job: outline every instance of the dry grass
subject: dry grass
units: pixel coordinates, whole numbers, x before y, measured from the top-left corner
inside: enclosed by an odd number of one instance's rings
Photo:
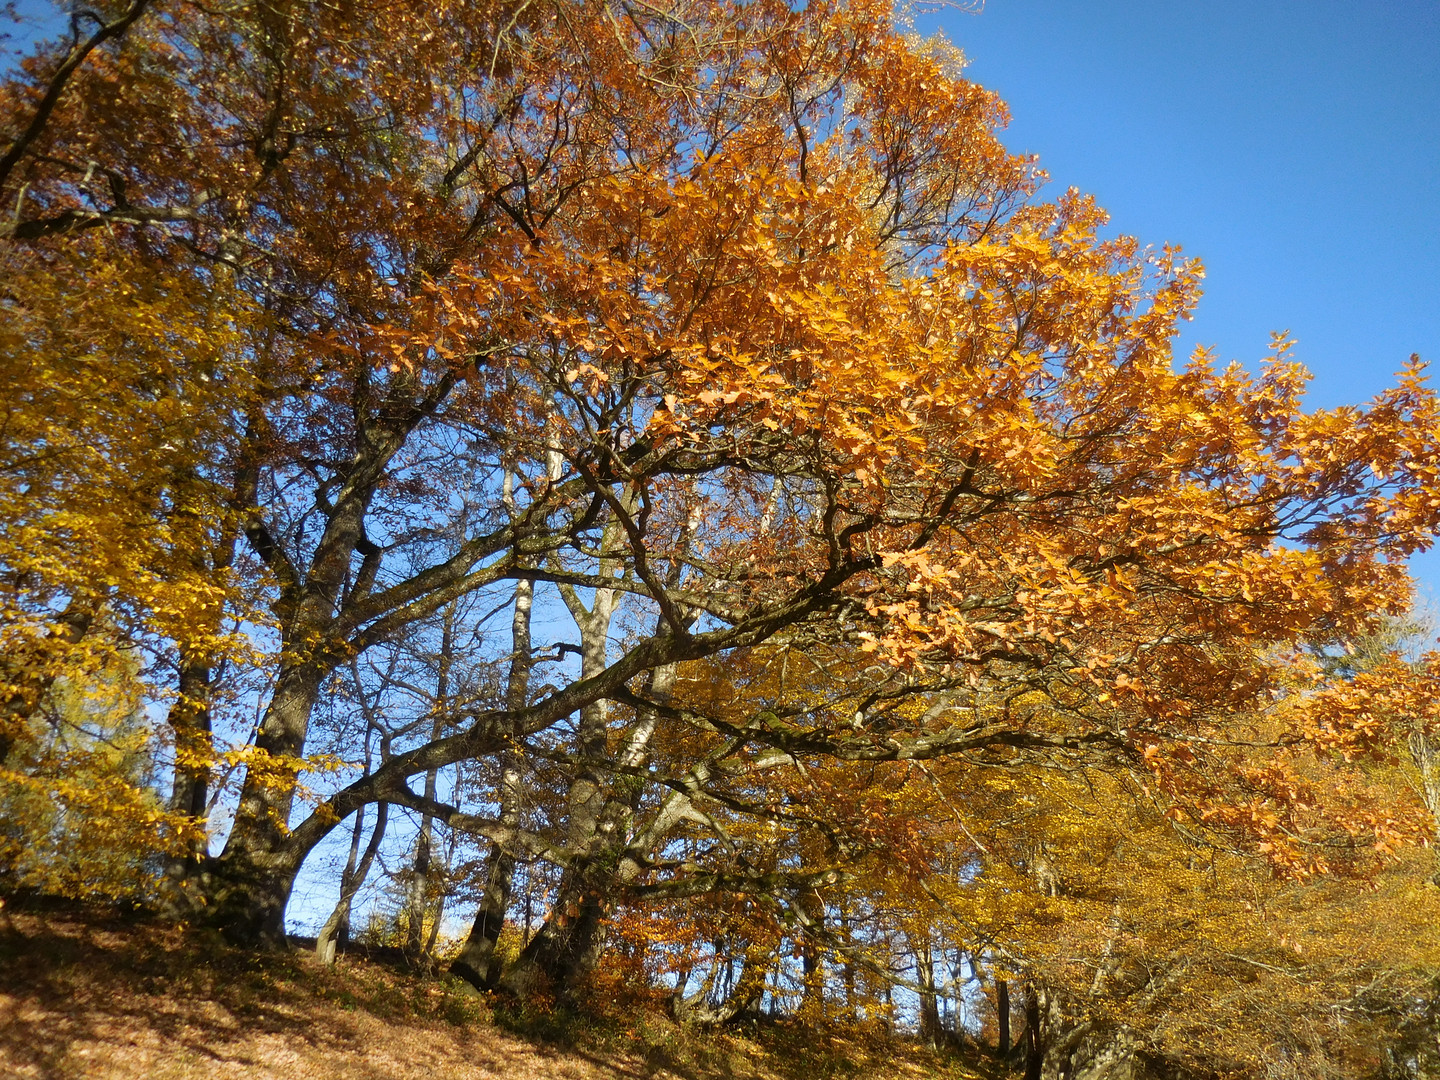
[[[749,1037],[691,1032],[650,1011],[601,1018],[500,1011],[453,979],[405,973],[381,964],[349,959],[328,970],[303,953],[246,954],[198,932],[98,915],[0,912],[0,1075],[19,1080],[245,1078],[352,1080],[774,1080],[921,1080],[924,1076],[971,1080],[979,1075],[956,1059],[934,1056],[908,1044],[776,1027]]]

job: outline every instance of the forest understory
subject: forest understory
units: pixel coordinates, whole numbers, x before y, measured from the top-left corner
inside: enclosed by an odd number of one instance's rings
[[[246,952],[230,947],[212,934],[94,908],[72,908],[0,912],[0,1074],[20,1080],[246,1078],[365,1080],[650,1080],[785,1080],[841,1078],[980,1080],[992,1066],[980,1051],[930,1051],[911,1039],[853,1030],[818,1030],[779,1021],[717,1031],[676,1025],[656,1003],[597,995],[586,1012],[549,1009],[477,993],[452,976],[415,969],[356,949],[328,968],[303,949]]]

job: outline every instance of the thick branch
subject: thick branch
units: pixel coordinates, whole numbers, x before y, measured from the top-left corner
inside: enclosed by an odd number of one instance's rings
[[[122,34],[141,16],[150,4],[150,0],[132,0],[130,6],[113,22],[104,24],[83,42],[77,40],[51,79],[30,122],[0,159],[0,189],[4,188],[15,166],[23,156],[30,145],[42,132],[74,73],[94,49],[105,42]],[[72,19],[78,20],[81,16],[78,12]]]

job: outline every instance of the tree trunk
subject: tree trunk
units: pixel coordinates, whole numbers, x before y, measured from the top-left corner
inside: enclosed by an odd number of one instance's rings
[[[842,899],[839,912],[840,928],[844,938],[845,947],[842,971],[842,980],[844,996],[845,1020],[852,1025],[858,1022],[857,968],[852,951],[853,943],[852,921],[848,903]]]
[[[1044,1034],[1042,1030],[1042,1004],[1038,990],[1033,984],[1027,984],[1025,990],[1024,1007],[1025,1011],[1024,1054],[1024,1080],[1041,1080],[1045,1061]]]
[[[172,813],[185,818],[190,831],[182,850],[169,855],[165,871],[165,903],[177,914],[188,915],[195,912],[208,861],[208,839],[206,831],[209,807],[211,768],[214,751],[212,732],[212,710],[216,673],[209,656],[183,658],[178,674],[177,697],[167,716],[167,722],[173,733],[176,757],[169,809]]]
[[[920,1040],[932,1049],[938,1048],[945,1039],[940,1017],[934,971],[934,957],[929,939],[915,944],[914,952],[920,1001],[918,1021]]]
[[[802,966],[802,1000],[799,1012],[801,1021],[810,1026],[821,1026],[825,1020],[824,995],[824,971],[820,939],[824,929],[825,905],[817,890],[811,889],[800,893],[796,898],[796,906],[801,912],[804,920],[800,942]]]
[[[171,854],[166,870],[171,902],[179,912],[192,913],[208,858],[207,826],[211,775],[215,752],[211,725],[216,686],[223,673],[224,658],[214,652],[214,644],[221,636],[225,615],[224,601],[214,598],[195,612],[197,624],[189,642],[178,641],[179,663],[175,700],[166,719],[174,740],[175,764],[169,807],[172,813],[185,818],[190,831],[184,851]],[[206,499],[195,498],[203,485],[192,469],[181,469],[175,474],[174,526],[191,534],[190,569],[197,579],[217,585],[234,563],[239,535],[229,521],[215,527],[207,520]]]
[[[207,919],[221,927],[232,940],[243,943],[283,945],[285,908],[304,854],[286,847],[286,830],[294,795],[293,784],[269,782],[253,769],[248,771],[231,833],[221,857],[212,864],[210,898]],[[325,671],[313,661],[283,666],[277,686],[255,740],[256,748],[273,755],[294,759],[302,754],[309,721]]]
[[[363,834],[366,807],[361,807],[356,813],[346,863],[341,874],[339,898],[330,915],[317,933],[315,947],[316,956],[326,965],[331,965],[335,962],[337,951],[343,951],[349,940],[351,908],[351,898],[350,891],[359,861],[361,838]]]
[[[705,1003],[715,984],[713,975],[696,995],[686,1000],[679,1012],[684,1020],[704,1025],[721,1025],[749,1017],[758,1018],[776,949],[757,942],[749,942],[740,959],[740,971],[730,984],[729,991],[723,1000],[712,1006]],[[734,964],[733,958],[723,958],[717,954],[716,963]]]
[[[1440,885],[1440,738],[1427,731],[1417,719],[1413,724],[1408,740],[1413,760],[1420,774],[1422,799],[1430,815],[1433,838],[1433,849],[1436,855],[1436,872],[1432,879],[1435,884]]]
[[[376,823],[363,857],[357,867],[354,861],[359,838],[363,828],[363,809],[358,811],[349,860],[342,876],[340,896],[335,907],[317,935],[316,954],[327,965],[334,963],[338,951],[342,951],[349,942],[353,900],[364,883],[386,831],[389,804],[382,802],[378,804]]]
[[[602,876],[592,864],[599,848],[602,816],[606,803],[603,772],[605,764],[609,702],[601,700],[581,708],[574,749],[576,768],[566,792],[568,865],[564,871],[552,907],[552,914],[523,950],[512,970],[504,975],[503,985],[522,996],[543,985],[555,991],[562,999],[571,994],[596,959],[597,935],[605,917],[598,887]],[[562,584],[559,591],[581,634],[581,680],[602,672],[607,665],[609,632],[619,594],[612,588],[596,588],[588,609],[573,587]],[[615,559],[604,556],[620,543],[620,526],[612,521],[602,533],[599,577],[613,577],[620,569]]]
[[[522,951],[514,967],[503,976],[502,985],[522,997],[542,988],[553,990],[562,1001],[572,998],[577,991],[581,980],[592,969],[597,958],[598,933],[604,918],[600,897],[586,885],[586,868],[581,867],[565,873],[558,894],[563,905],[551,914]]]
[[[496,948],[511,901],[516,861],[514,853],[497,842],[487,856],[485,889],[465,943],[450,970],[480,989],[493,989],[499,981],[500,966]],[[533,599],[533,582],[520,580],[516,585],[512,626],[512,644],[510,668],[506,689],[506,708],[512,710],[522,709],[528,702],[529,677],[534,664],[531,630]],[[497,797],[501,822],[510,828],[519,825],[523,778],[518,754],[507,752],[501,758]]]
[[[209,790],[212,722],[211,709],[213,691],[212,668],[208,657],[183,660],[178,673],[177,697],[166,718],[176,740],[176,762],[169,807],[171,811],[202,822],[206,814]],[[188,857],[193,861],[195,852]]]
[[[423,814],[417,838],[408,899],[407,937],[406,948],[409,955],[423,961],[429,954],[425,924],[430,911],[429,882],[433,853],[434,820],[430,814]],[[453,603],[445,610],[433,708],[435,713],[430,736],[432,741],[443,735],[444,719],[449,703],[449,679],[454,657],[454,629],[457,610]],[[424,795],[427,800],[436,800],[438,771],[432,768],[425,772]]]
[[[491,849],[486,864],[485,889],[465,943],[451,966],[451,971],[480,989],[492,989],[499,983],[500,963],[496,948],[512,898],[516,858],[504,845],[496,843]],[[502,758],[499,788],[500,820],[507,826],[518,825],[521,776],[519,756],[507,752]]]
[[[802,1000],[800,1008],[800,1019],[806,1026],[819,1027],[824,1024],[824,996],[823,991],[824,973],[818,945],[811,939],[806,939],[801,943],[802,955]]]
[[[353,899],[363,885],[384,835],[388,817],[388,803],[380,802],[377,807],[376,823],[363,857],[357,860],[365,813],[364,806],[357,809],[346,866],[342,872],[340,894],[335,907],[317,935],[316,953],[323,963],[332,964],[338,950],[343,951],[349,940]],[[365,773],[371,772],[371,732],[380,731],[379,753],[382,765],[389,755],[390,738],[376,723],[362,696],[361,701],[367,724],[365,739]]]
[[[407,897],[405,950],[408,956],[417,960],[424,960],[427,916],[429,912],[429,876],[432,858],[433,818],[426,813],[422,819],[416,842],[416,847]],[[431,800],[435,797],[435,770],[430,770],[426,776],[425,796]]]
[[[1008,980],[1001,978],[995,980],[997,1027],[997,1052],[1001,1058],[1008,1057],[1011,1047],[1010,1014],[1010,1002]]]

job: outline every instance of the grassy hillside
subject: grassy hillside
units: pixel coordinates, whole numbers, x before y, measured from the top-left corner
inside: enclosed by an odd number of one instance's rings
[[[353,957],[328,970],[303,952],[250,955],[194,931],[91,913],[0,912],[0,1076],[44,1080],[87,1078],[174,1080],[227,1077],[346,1080],[600,1080],[825,1080],[829,1078],[978,1080],[985,1074],[956,1055],[935,1055],[906,1041],[768,1025],[749,1033],[692,1031],[672,1023],[656,1009],[607,1001],[590,1016],[511,1007],[474,993],[457,981]]]

